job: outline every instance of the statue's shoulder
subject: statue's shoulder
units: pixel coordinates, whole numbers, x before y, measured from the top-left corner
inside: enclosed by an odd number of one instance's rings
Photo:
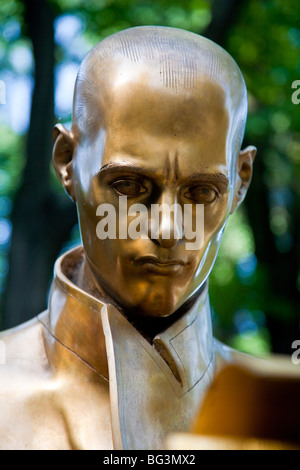
[[[14,402],[16,396],[20,402],[20,397],[25,400],[29,399],[36,391],[40,389],[39,383],[43,381],[49,374],[49,365],[45,349],[43,337],[43,324],[36,318],[14,328],[4,331],[0,333],[0,408],[2,413],[2,407],[4,403]]]
[[[45,371],[49,368],[48,360],[46,355],[43,337],[43,328],[45,328],[37,316],[31,320],[14,328],[4,331],[0,333],[0,350],[1,354],[0,359],[0,380],[7,373],[19,371],[19,373],[24,373],[26,372],[32,376],[38,372]],[[41,315],[47,315],[46,311]]]
[[[1,352],[0,365],[0,450],[6,450],[45,449],[43,448],[65,449],[69,446],[65,431],[65,425],[56,404],[56,387],[46,353],[43,336],[44,327],[39,318],[35,318],[17,327],[0,333],[0,348]]]
[[[0,333],[0,441],[0,449],[24,449],[29,443],[29,429],[33,426],[35,421],[34,414],[35,404],[41,389],[41,384],[46,374],[47,367],[47,363],[42,336],[42,326],[36,317],[32,320],[12,329],[4,331]]]

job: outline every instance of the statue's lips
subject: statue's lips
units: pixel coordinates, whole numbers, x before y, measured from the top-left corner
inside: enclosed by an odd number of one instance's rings
[[[166,274],[175,273],[186,266],[186,263],[181,260],[177,259],[169,259],[163,260],[154,256],[145,256],[134,259],[134,263],[151,272],[159,274]]]

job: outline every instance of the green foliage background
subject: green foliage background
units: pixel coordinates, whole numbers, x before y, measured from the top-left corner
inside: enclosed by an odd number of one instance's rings
[[[230,218],[217,261],[210,278],[210,287],[214,327],[216,336],[241,350],[260,355],[276,352],[288,352],[292,341],[299,336],[300,244],[299,230],[300,208],[300,106],[292,103],[292,83],[300,77],[300,5],[298,0],[241,1],[235,16],[226,28],[222,45],[235,59],[243,72],[249,93],[249,113],[244,144],[255,144],[258,149],[253,178],[253,185],[244,206]],[[89,48],[108,35],[128,27],[146,24],[172,26],[204,34],[216,14],[216,3],[203,0],[160,1],[124,0],[51,0],[58,21],[65,16],[77,18],[81,26],[74,39],[56,44],[55,60],[57,68],[69,63],[78,65]],[[0,234],[0,295],[4,295],[9,266],[10,239],[4,236],[11,228],[11,217],[14,201],[20,187],[26,162],[25,148],[27,132],[14,132],[6,114],[5,105],[1,105],[0,147]],[[23,76],[33,80],[34,70],[32,47],[24,14],[26,1],[3,0],[0,9],[0,79],[5,81]],[[277,347],[288,323],[296,328],[285,336],[285,347]],[[53,191],[62,192],[49,166]],[[58,122],[69,123],[71,110],[62,116],[56,116]],[[23,64],[17,58],[30,52],[32,59]],[[78,234],[76,225],[66,243],[77,239]]]

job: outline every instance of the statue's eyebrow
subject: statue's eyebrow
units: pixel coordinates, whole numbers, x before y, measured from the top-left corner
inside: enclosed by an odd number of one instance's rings
[[[229,180],[225,174],[221,173],[214,173],[198,172],[200,173],[195,173],[188,178],[187,180],[192,183],[195,182],[199,183],[203,182],[215,184],[225,186],[223,187],[227,188],[229,184]]]
[[[225,174],[221,173],[210,173],[202,172],[200,173],[196,173],[190,176],[185,182],[187,186],[190,185],[190,186],[206,184],[213,185],[216,187],[221,195],[225,194],[229,186],[229,180]]]
[[[157,172],[152,170],[141,168],[126,162],[123,162],[119,163],[109,163],[100,168],[99,173],[99,175],[108,175],[115,174],[119,172],[120,174],[128,172],[128,173],[132,173],[145,177],[152,178],[152,179],[158,176]]]

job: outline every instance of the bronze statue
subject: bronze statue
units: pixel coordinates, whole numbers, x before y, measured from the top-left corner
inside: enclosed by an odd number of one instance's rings
[[[247,112],[247,91],[241,72],[229,54],[208,39],[186,31],[164,27],[139,27],[126,30],[106,38],[92,49],[81,65],[75,86],[72,127],[70,131],[59,124],[54,129],[53,161],[56,172],[68,194],[76,202],[83,244],[57,259],[47,310],[18,328],[2,333],[1,339],[6,345],[6,365],[1,365],[0,388],[0,447],[6,449],[162,449],[168,433],[186,431],[208,387],[220,366],[228,362],[251,360],[213,339],[207,280],[214,263],[228,217],[242,202],[250,182],[256,149],[251,146],[241,151]],[[153,206],[160,210],[155,221],[150,212]],[[191,224],[183,223],[181,208]],[[130,223],[139,236],[130,236]],[[111,210],[116,220],[104,219]],[[114,236],[110,236],[108,224],[112,224]],[[200,240],[196,240],[200,224],[202,228]],[[143,219],[135,220],[139,213],[143,213]]]

